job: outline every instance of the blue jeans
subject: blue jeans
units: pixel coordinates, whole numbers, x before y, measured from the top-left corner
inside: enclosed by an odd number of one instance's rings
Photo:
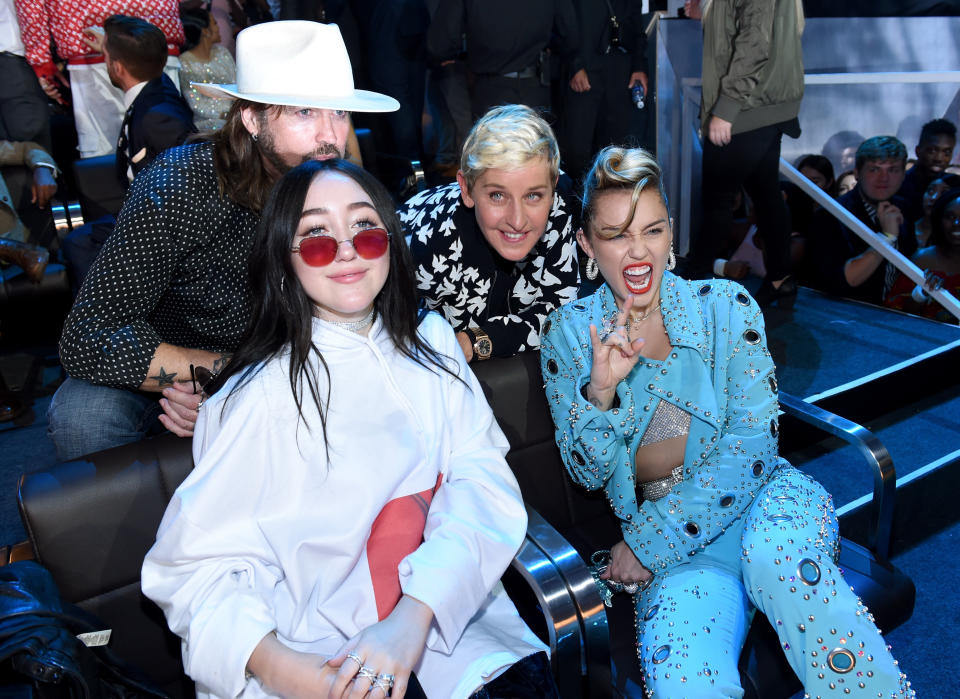
[[[791,467],[785,467],[763,488],[743,518],[689,560],[656,577],[651,585],[637,597],[638,650],[648,697],[743,698],[737,663],[755,609],[766,615],[776,629],[788,661],[810,696],[837,696],[870,697],[911,697],[912,693],[870,615],[840,574],[835,561],[838,543],[837,522],[830,497],[819,483]]]
[[[69,461],[102,450],[141,440],[150,435],[162,433],[164,429],[158,418],[162,410],[159,403],[160,396],[128,389],[96,385],[82,380],[67,378],[52,398],[48,411],[48,435],[53,441],[59,461]]]

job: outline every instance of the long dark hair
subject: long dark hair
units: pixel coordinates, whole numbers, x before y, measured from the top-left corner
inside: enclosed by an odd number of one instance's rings
[[[242,110],[251,107],[259,119],[266,119],[268,112],[276,116],[283,110],[282,106],[265,104],[239,99],[235,99],[230,107],[223,127],[214,132],[202,132],[190,138],[186,142],[210,141],[214,143],[214,162],[217,175],[220,194],[257,213],[263,210],[276,178],[265,166],[258,147],[242,122]]]
[[[210,23],[211,13],[202,7],[186,9],[182,7],[180,9],[180,17],[184,30],[185,40],[180,48],[181,52],[189,51],[196,47],[200,42],[203,31],[207,29]]]
[[[384,285],[374,301],[375,313],[398,351],[409,359],[435,373],[439,369],[460,380],[452,359],[435,351],[418,336],[417,329],[422,316],[418,309],[414,265],[389,193],[370,173],[345,160],[335,159],[324,161],[308,161],[287,172],[274,188],[266,204],[251,252],[248,269],[253,306],[250,322],[229,364],[207,387],[208,394],[217,391],[233,376],[240,376],[223,403],[223,410],[232,396],[251,380],[264,363],[289,350],[288,376],[291,390],[301,418],[309,430],[302,406],[305,386],[318,410],[325,444],[327,440],[325,405],[330,404],[329,370],[322,355],[312,339],[314,306],[295,274],[290,252],[309,188],[318,175],[327,172],[340,173],[355,181],[369,197],[391,236],[389,247],[389,271]],[[327,395],[321,399],[318,371],[309,360],[315,353],[328,377]]]
[[[834,169],[829,159],[822,155],[814,154],[808,154],[799,158],[796,162],[795,167],[798,171],[805,167],[809,167],[817,171],[824,176],[828,183],[826,191],[831,197],[837,197],[837,182],[834,176]]]

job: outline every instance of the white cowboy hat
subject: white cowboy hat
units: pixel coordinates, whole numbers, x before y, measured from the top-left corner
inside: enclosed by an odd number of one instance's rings
[[[338,26],[308,21],[291,20],[262,23],[242,30],[236,37],[236,84],[190,83],[200,92],[212,97],[229,97],[269,104],[344,110],[359,112],[391,112],[399,109],[400,103],[393,98],[379,93],[355,89],[350,60]]]

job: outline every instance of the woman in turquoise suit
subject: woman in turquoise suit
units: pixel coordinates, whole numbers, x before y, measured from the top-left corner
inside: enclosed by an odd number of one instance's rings
[[[601,274],[605,283],[592,295],[555,310],[544,324],[541,351],[542,370],[556,429],[556,440],[572,479],[588,489],[603,489],[622,527],[623,541],[613,544],[603,577],[616,589],[636,593],[638,649],[647,695],[657,697],[742,697],[737,662],[754,610],[767,614],[780,636],[783,649],[809,696],[905,697],[914,695],[868,613],[842,577],[836,563],[838,534],[831,498],[821,485],[779,457],[777,384],[759,307],[739,284],[721,280],[689,282],[673,275],[672,232],[658,164],[645,150],[608,147],[599,154],[584,184],[584,226],[577,238],[589,259],[587,276]]]

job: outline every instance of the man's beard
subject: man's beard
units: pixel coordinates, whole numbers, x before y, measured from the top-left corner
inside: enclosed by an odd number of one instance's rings
[[[277,151],[272,133],[267,129],[260,129],[259,138],[256,142],[261,154],[280,177],[295,167],[308,161],[320,159],[324,156],[333,156],[341,159],[343,155],[334,143],[323,143],[306,155],[300,156],[300,161],[291,165],[285,161],[282,155]]]

